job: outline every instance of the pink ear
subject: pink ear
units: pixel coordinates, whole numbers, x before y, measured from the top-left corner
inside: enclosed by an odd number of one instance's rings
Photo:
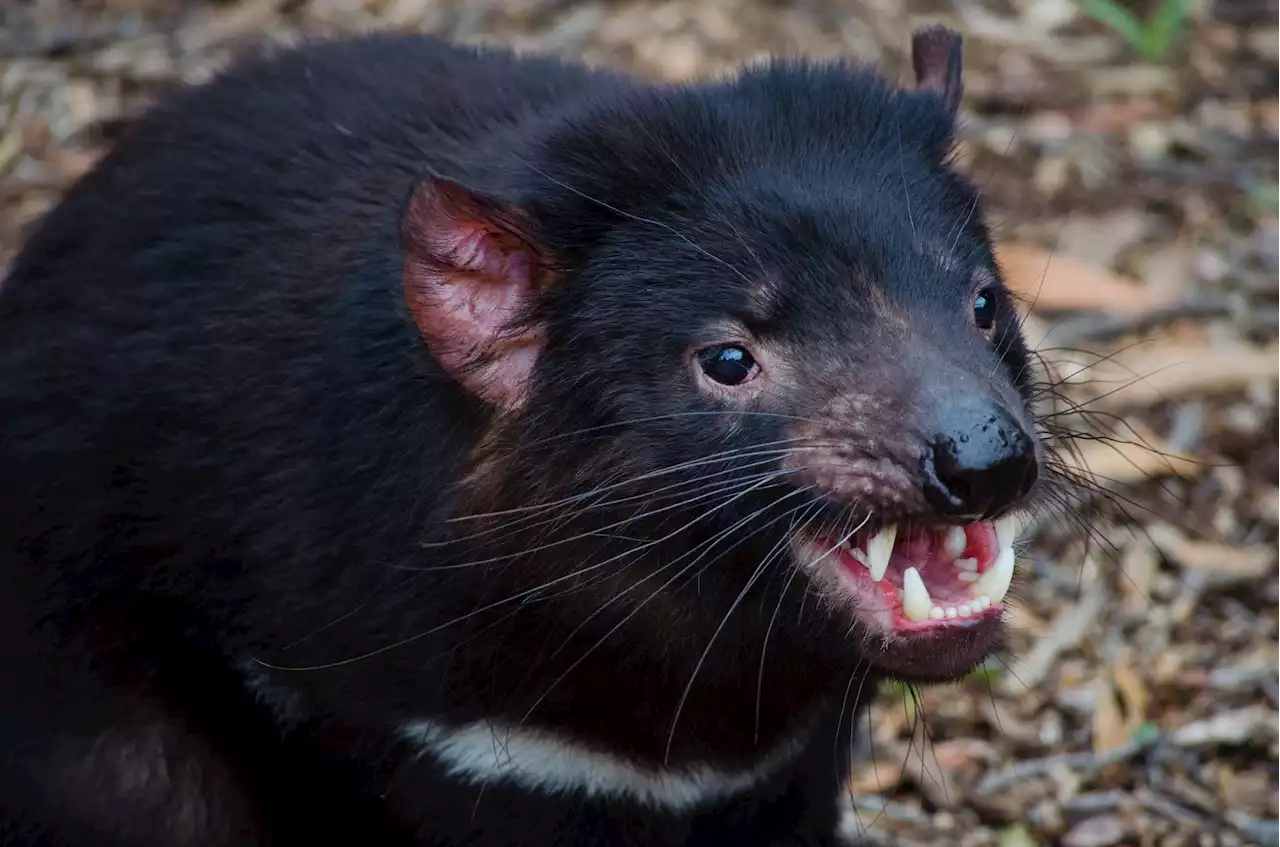
[[[529,324],[525,316],[546,276],[541,254],[531,243],[528,222],[518,209],[471,191],[449,180],[431,177],[415,188],[402,221],[402,236],[405,247],[404,286],[409,311],[434,357],[466,390],[504,409],[521,406],[542,341],[542,327]]]
[[[959,108],[963,94],[962,65],[962,37],[956,32],[941,26],[936,25],[919,28],[913,32],[911,43],[911,59],[916,78],[917,90],[930,92],[940,97],[948,110],[954,112]]]

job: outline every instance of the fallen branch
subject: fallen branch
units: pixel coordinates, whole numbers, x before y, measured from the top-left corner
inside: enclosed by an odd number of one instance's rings
[[[1004,770],[986,775],[973,791],[979,796],[990,795],[1008,788],[1025,779],[1043,775],[1060,768],[1089,773],[1095,773],[1110,765],[1122,762],[1147,752],[1156,745],[1148,740],[1142,743],[1131,741],[1099,755],[1091,752],[1062,754],[1024,761]]]

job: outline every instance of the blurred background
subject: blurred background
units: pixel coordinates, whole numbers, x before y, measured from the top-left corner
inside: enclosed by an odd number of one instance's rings
[[[247,42],[390,27],[553,52],[669,81],[717,75],[765,53],[859,57],[907,79],[909,32],[920,23],[943,22],[965,33],[966,96],[959,163],[983,189],[1009,282],[1025,299],[1028,338],[1045,360],[1044,398],[1057,434],[1074,436],[1064,461],[1097,483],[1031,528],[1014,634],[1007,650],[962,684],[914,692],[887,685],[860,738],[864,757],[850,778],[848,830],[872,844],[977,846],[1277,845],[1277,13],[1275,0],[798,0],[672,0],[668,2],[532,0],[0,0],[0,271],[20,245],[23,229],[96,159],[131,114],[174,85],[199,81]]]

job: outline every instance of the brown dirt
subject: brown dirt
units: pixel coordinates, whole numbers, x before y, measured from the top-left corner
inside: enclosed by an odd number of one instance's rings
[[[720,73],[765,52],[860,56],[903,74],[909,29],[925,20],[947,22],[966,33],[967,98],[961,160],[984,188],[1011,279],[1029,303],[1028,331],[1059,379],[1064,428],[1111,436],[1081,441],[1078,456],[1110,490],[1038,525],[1024,557],[1016,636],[987,674],[922,693],[918,703],[888,687],[863,736],[867,762],[852,775],[849,826],[872,842],[911,845],[1216,845],[1277,843],[1277,121],[1277,24],[1275,0],[1194,0],[1187,31],[1166,59],[1142,62],[1116,35],[1080,14],[1070,0],[867,0],[603,2],[459,0],[8,0],[0,6],[0,268],[19,246],[22,229],[92,162],[124,118],[175,83],[198,81],[247,39],[390,26],[558,52],[668,80]],[[1064,414],[1082,402],[1097,415]]]

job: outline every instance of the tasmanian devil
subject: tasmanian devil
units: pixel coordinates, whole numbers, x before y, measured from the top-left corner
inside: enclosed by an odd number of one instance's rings
[[[0,825],[4,844],[97,847],[272,845],[833,845],[852,728],[880,679],[954,680],[996,645],[1013,571],[1013,523],[1043,486],[1026,351],[973,188],[950,163],[961,87],[959,36],[931,27],[912,37],[915,89],[899,89],[868,67],[775,60],[726,81],[664,86],[550,59],[453,46],[418,35],[372,34],[257,52],[152,108],[31,232],[0,290]]]

